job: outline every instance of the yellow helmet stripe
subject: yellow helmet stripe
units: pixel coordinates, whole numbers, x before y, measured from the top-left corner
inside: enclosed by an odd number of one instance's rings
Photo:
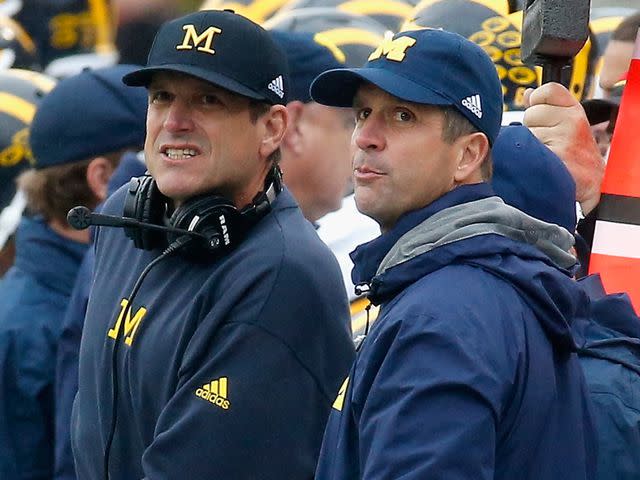
[[[4,92],[0,92],[0,112],[6,113],[15,118],[16,118],[25,124],[30,124],[36,110],[36,106],[17,96]]]
[[[623,16],[617,16],[615,17],[605,17],[593,20],[590,23],[590,28],[596,35],[607,32],[613,32],[615,29],[624,18]]]
[[[413,9],[411,6],[403,2],[399,2],[391,0],[383,2],[376,2],[369,0],[353,0],[344,3],[338,6],[338,9],[346,12],[367,15],[382,14],[395,16],[406,17],[410,15]]]
[[[377,47],[383,39],[383,37],[375,33],[362,29],[347,27],[343,28],[338,28],[324,31],[319,33],[321,33],[338,46],[351,43],[369,45],[373,47]]]
[[[8,17],[0,16],[0,25],[6,26],[11,28],[15,31],[17,38],[19,42],[25,49],[31,53],[34,53],[36,48],[34,43],[31,37],[24,29],[21,25]]]
[[[323,46],[331,51],[331,52],[338,62],[342,63],[346,63],[346,55],[334,42],[321,32],[314,35],[314,41],[318,44]]]
[[[51,78],[33,71],[21,69],[11,69],[5,72],[6,75],[10,75],[12,76],[33,84],[45,93],[47,93],[52,90],[56,83],[54,79]]]
[[[272,0],[268,1],[255,1],[248,9],[250,13],[251,18],[258,23],[261,23],[272,15],[277,11],[284,5],[290,1],[288,0]]]

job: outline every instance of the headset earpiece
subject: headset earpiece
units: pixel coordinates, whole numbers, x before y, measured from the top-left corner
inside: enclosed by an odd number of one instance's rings
[[[191,259],[197,261],[204,259],[215,259],[225,254],[243,239],[250,225],[236,207],[223,197],[207,195],[202,195],[190,199],[176,209],[168,221],[170,226],[183,230],[198,232],[207,238],[207,242],[195,240],[189,243],[189,247],[184,249],[184,253]],[[177,233],[168,233],[167,238],[169,243],[174,242],[181,235]]]
[[[167,198],[159,191],[153,178],[149,175],[145,175],[140,177],[133,177],[129,183],[123,212],[123,216],[131,218],[141,222],[162,225],[165,214],[167,202]],[[132,239],[136,248],[147,250],[166,247],[167,243],[166,235],[161,232],[146,229],[134,228],[125,228],[125,234]]]

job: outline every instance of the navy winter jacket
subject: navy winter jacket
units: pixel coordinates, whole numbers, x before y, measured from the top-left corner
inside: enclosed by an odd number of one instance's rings
[[[53,472],[54,426],[54,384],[56,349],[62,326],[63,317],[80,263],[87,246],[61,237],[47,226],[42,219],[25,218],[21,220],[16,239],[16,259],[14,265],[0,282],[0,395],[0,479],[51,479]]]
[[[591,297],[591,316],[587,319],[581,319],[572,326],[578,347],[578,352],[593,405],[593,409],[598,435],[598,480],[637,480],[640,476],[640,318],[636,314],[627,294],[605,294],[598,275],[583,278],[579,283]]]
[[[305,479],[312,478],[326,420],[336,393],[353,360],[347,300],[336,260],[304,217],[286,189],[275,200],[272,211],[258,222],[234,251],[215,262],[194,263],[176,254],[158,263],[145,278],[128,315],[124,313],[133,286],[140,273],[161,252],[137,250],[121,230],[100,227],[97,234],[95,274],[85,322],[80,353],[79,388],[72,415],[72,444],[79,479],[102,479],[105,443],[114,417],[112,395],[112,359],[115,337],[121,343],[116,353],[117,423],[109,464],[111,479],[232,478],[236,480]],[[122,188],[106,202],[104,213],[121,214],[126,191]]]
[[[459,187],[422,209],[403,216],[392,230],[354,250],[354,283],[367,283],[370,287],[369,299],[381,306],[380,314],[361,346],[355,362],[334,403],[323,442],[316,478],[323,480],[365,479],[494,480],[581,480],[594,478],[596,447],[586,388],[570,332],[570,323],[587,308],[587,298],[566,271],[576,262],[567,252],[573,240],[565,229],[539,221],[503,203],[486,184]]]

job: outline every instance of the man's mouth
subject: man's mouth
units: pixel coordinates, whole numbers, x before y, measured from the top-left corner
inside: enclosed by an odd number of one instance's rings
[[[169,159],[173,160],[177,160],[188,159],[198,155],[198,153],[195,149],[187,148],[167,148],[162,151]]]
[[[385,174],[381,171],[365,166],[359,166],[361,167],[356,167],[354,170],[354,175],[358,176],[359,175],[365,176],[374,175],[381,175]]]

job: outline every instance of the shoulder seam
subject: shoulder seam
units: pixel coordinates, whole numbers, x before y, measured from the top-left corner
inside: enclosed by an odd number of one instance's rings
[[[270,337],[274,339],[284,346],[290,354],[314,382],[317,388],[321,393],[327,402],[332,402],[333,400],[322,387],[317,377],[298,356],[293,348],[283,339],[271,331],[256,323],[232,321],[225,324],[226,325],[243,325],[256,328]]]

